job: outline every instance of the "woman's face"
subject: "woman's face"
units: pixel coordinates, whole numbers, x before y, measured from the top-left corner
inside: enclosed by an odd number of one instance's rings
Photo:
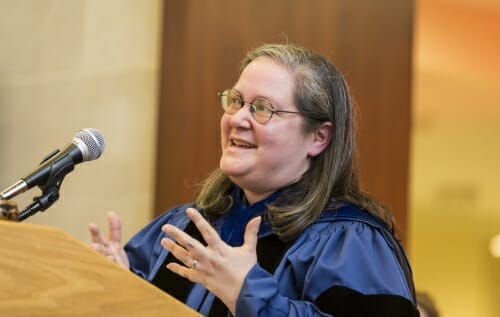
[[[296,182],[309,167],[310,161],[310,149],[314,138],[313,133],[304,134],[303,129],[303,118],[300,114],[282,113],[276,113],[266,124],[261,124],[254,120],[250,112],[249,104],[245,103],[241,109],[234,114],[224,114],[221,121],[222,156],[220,162],[220,168],[237,184],[242,187],[249,202],[253,203],[265,197],[271,193],[285,186]],[[279,64],[266,57],[260,57],[252,62],[245,68],[233,89],[239,92],[244,101],[251,102],[260,97],[268,100],[276,110],[298,111],[296,106],[293,102],[294,88],[294,79],[286,67]]]

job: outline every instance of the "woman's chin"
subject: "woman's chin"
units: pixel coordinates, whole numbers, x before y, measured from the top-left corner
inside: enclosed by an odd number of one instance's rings
[[[225,174],[232,178],[235,177],[241,177],[246,174],[244,172],[244,171],[241,167],[233,166],[228,166],[221,164],[220,168],[224,174]]]
[[[248,170],[249,169],[247,164],[242,164],[242,160],[240,159],[231,158],[223,157],[220,161],[220,168],[226,175],[235,177],[245,175]]]

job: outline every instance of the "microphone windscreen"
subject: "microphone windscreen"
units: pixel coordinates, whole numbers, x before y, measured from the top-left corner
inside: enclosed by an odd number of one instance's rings
[[[73,139],[73,143],[78,146],[82,153],[83,157],[83,161],[89,161],[94,160],[100,157],[104,150],[105,146],[105,142],[103,137],[101,133],[97,129],[91,128],[87,128],[81,130],[77,132]]]

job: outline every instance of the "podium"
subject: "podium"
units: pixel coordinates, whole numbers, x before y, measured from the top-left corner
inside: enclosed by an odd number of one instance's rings
[[[58,229],[44,226],[0,220],[0,316],[11,317],[46,317],[73,316],[77,317],[100,316],[201,316],[200,314],[129,271],[114,263],[85,244]]]

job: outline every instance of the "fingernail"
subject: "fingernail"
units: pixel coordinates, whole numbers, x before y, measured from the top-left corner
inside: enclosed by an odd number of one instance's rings
[[[191,208],[188,208],[186,211],[187,214],[189,215],[193,215],[195,212],[195,210]]]
[[[162,229],[164,232],[170,232],[172,229],[172,225],[168,224],[167,224],[163,226]]]
[[[167,239],[166,238],[162,238],[160,243],[161,243],[162,246],[166,246],[167,240],[166,242]]]

